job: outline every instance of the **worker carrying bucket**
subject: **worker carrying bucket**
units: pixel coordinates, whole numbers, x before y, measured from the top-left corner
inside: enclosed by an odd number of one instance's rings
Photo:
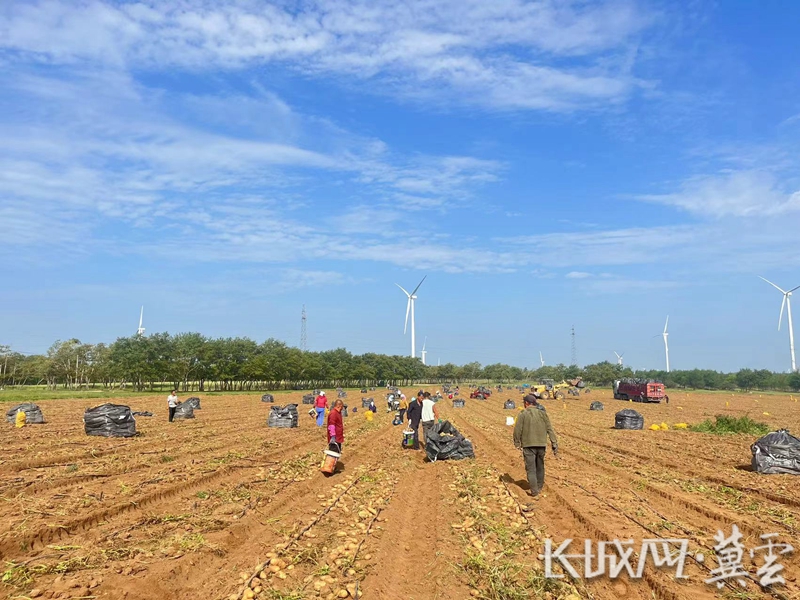
[[[335,471],[338,460],[341,456],[342,446],[344,440],[342,412],[344,405],[342,399],[337,399],[333,407],[328,416],[327,437],[328,447],[325,451],[325,455],[321,469],[321,471],[327,475],[332,475]]]

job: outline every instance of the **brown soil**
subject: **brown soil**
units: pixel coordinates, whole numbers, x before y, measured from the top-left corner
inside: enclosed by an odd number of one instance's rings
[[[705,585],[709,567],[687,560],[687,580],[676,582],[668,571],[647,567],[642,580],[600,578],[563,584],[528,577],[541,572],[542,541],[630,539],[687,538],[691,553],[704,552],[713,568],[714,534],[738,524],[748,548],[760,545],[759,534],[774,533],[797,546],[800,523],[800,477],[759,475],[749,470],[751,436],[715,436],[684,431],[619,431],[612,429],[614,412],[629,406],[644,414],[646,427],[653,423],[694,423],[717,414],[749,415],[773,426],[800,431],[800,409],[789,395],[672,393],[669,405],[637,405],[613,400],[607,391],[595,390],[578,398],[544,402],[560,439],[560,460],[548,453],[546,489],[531,513],[522,513],[527,485],[521,457],[511,442],[503,401],[510,396],[521,406],[521,393],[509,390],[457,410],[445,399],[440,409],[475,445],[477,460],[424,462],[424,453],[400,449],[401,427],[393,427],[376,391],[379,410],[373,423],[367,422],[361,410],[345,419],[346,443],[339,471],[331,478],[319,473],[324,437],[300,404],[300,428],[288,430],[267,428],[268,406],[258,394],[204,398],[194,420],[167,423],[165,398],[147,397],[129,401],[135,410],[151,410],[155,417],[137,417],[138,438],[127,439],[90,438],[83,433],[82,415],[87,401],[39,401],[48,423],[18,430],[9,425],[0,442],[0,553],[5,572],[0,597],[30,597],[36,588],[46,598],[101,598],[135,600],[171,598],[328,598],[342,593],[367,599],[452,600],[474,597],[498,600],[530,597],[657,598],[733,597],[736,590]],[[800,555],[781,557],[788,585],[762,591],[751,579],[744,597],[800,598]],[[300,402],[301,392],[276,396],[278,403]],[[606,403],[602,413],[587,410],[593,399]],[[746,556],[745,567],[754,578],[758,564]],[[349,393],[351,407],[360,404],[358,391]],[[249,422],[237,422],[238,415],[248,415]]]

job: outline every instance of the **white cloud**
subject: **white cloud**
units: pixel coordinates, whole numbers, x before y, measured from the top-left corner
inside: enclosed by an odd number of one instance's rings
[[[712,176],[702,176],[692,178],[682,184],[678,192],[667,194],[638,196],[644,201],[673,206],[694,214],[709,217],[744,217],[780,215],[800,210],[800,191],[793,192],[781,190],[774,174],[767,171],[731,171]]]
[[[279,280],[275,286],[276,291],[286,292],[310,287],[321,288],[341,285],[349,283],[353,283],[353,279],[341,273],[333,271],[310,270],[296,269],[283,269]]]
[[[237,69],[265,63],[279,63],[313,76],[343,76],[368,82],[374,90],[504,109],[570,110],[623,101],[637,85],[627,60],[615,60],[616,55],[625,56],[639,34],[653,23],[654,18],[632,0],[603,3],[506,0],[488,3],[480,0],[430,0],[369,2],[365,0],[332,0],[283,5],[257,1],[165,0],[149,6],[139,4],[114,5],[104,2],[69,3],[19,0],[8,4],[0,15],[0,46],[17,55],[46,62],[71,63],[86,61],[139,68]]]
[[[476,187],[496,180],[503,167],[499,162],[463,156],[398,155],[378,140],[360,137],[321,120],[296,113],[278,97],[258,89],[254,96],[173,96],[140,86],[121,73],[63,69],[58,77],[46,77],[15,70],[2,99],[16,109],[0,113],[0,206],[3,210],[6,238],[18,245],[37,245],[44,252],[57,240],[82,240],[84,247],[103,244],[105,228],[122,222],[143,232],[154,226],[191,235],[191,229],[201,228],[219,244],[228,244],[230,248],[216,249],[220,256],[242,256],[244,248],[260,261],[291,261],[300,256],[323,257],[330,255],[324,246],[316,248],[304,238],[332,224],[342,232],[379,231],[397,221],[399,208],[441,211],[470,197]],[[370,198],[336,207],[328,192],[342,183],[357,186],[360,196]],[[246,113],[268,115],[271,125],[268,131],[245,131]],[[316,211],[308,223],[290,216],[299,208]],[[234,133],[227,132],[226,104],[230,103]]]
[[[565,275],[566,278],[571,279],[584,279],[592,277],[592,274],[587,272],[571,271]]]

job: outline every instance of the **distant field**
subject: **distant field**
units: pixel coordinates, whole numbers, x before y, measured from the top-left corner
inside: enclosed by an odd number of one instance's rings
[[[520,407],[522,394],[514,390],[495,394],[485,401],[467,399],[465,409],[456,409],[445,399],[439,408],[475,444],[476,461],[424,463],[422,454],[400,449],[401,427],[392,427],[381,391],[373,392],[379,410],[373,423],[367,422],[361,410],[347,417],[343,471],[328,479],[318,472],[325,436],[301,406],[299,429],[271,429],[265,426],[270,404],[260,402],[260,394],[201,394],[202,408],[191,421],[167,423],[164,394],[130,394],[126,401],[135,410],[151,410],[156,416],[136,418],[140,436],[129,440],[86,437],[81,418],[86,406],[123,399],[122,394],[38,399],[48,423],[19,430],[8,424],[0,440],[0,546],[5,571],[0,596],[25,598],[36,587],[47,597],[146,600],[243,597],[242,573],[256,575],[271,551],[280,559],[249,587],[260,600],[330,598],[357,586],[365,599],[454,600],[475,597],[486,600],[660,598],[769,598],[750,582],[747,593],[705,585],[708,570],[689,560],[683,583],[653,568],[644,580],[558,582],[542,579],[542,540],[688,538],[690,550],[712,557],[715,533],[737,524],[751,548],[762,533],[778,533],[783,541],[797,541],[800,528],[800,478],[786,475],[762,476],[749,471],[751,435],[720,436],[688,431],[619,431],[612,428],[615,411],[631,407],[644,414],[645,424],[697,423],[720,414],[743,416],[800,432],[800,409],[790,395],[670,392],[670,405],[645,405],[612,400],[609,391],[596,389],[577,398],[544,402],[560,439],[561,460],[548,453],[546,495],[526,517],[519,510],[526,485],[520,453],[512,447],[504,401],[512,397]],[[799,598],[800,555],[781,557],[789,580],[782,597]],[[299,402],[303,392],[286,392],[277,402]],[[602,413],[587,410],[592,400],[605,402]],[[360,406],[357,390],[348,399],[351,408]],[[755,574],[756,565],[747,558],[744,568]]]

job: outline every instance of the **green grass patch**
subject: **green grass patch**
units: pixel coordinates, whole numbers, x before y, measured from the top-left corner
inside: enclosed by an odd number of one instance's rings
[[[765,423],[754,421],[747,416],[737,417],[722,415],[716,415],[714,422],[709,419],[689,427],[691,431],[720,435],[735,434],[765,435],[771,431],[771,428]]]

